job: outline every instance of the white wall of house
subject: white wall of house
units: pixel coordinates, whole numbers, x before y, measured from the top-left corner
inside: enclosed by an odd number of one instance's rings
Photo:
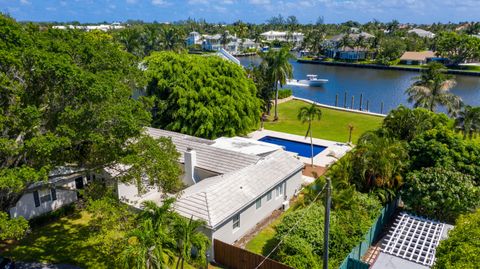
[[[256,224],[270,215],[275,210],[282,207],[282,203],[292,198],[295,192],[301,188],[302,179],[301,176],[301,170],[273,188],[269,190],[260,198],[261,202],[261,206],[257,209],[257,202],[255,201],[242,210],[239,214],[240,220],[240,226],[233,228],[235,216],[231,217],[213,232],[213,238],[217,239],[226,243],[232,244],[243,236],[248,232],[255,227]],[[268,194],[271,193],[271,199],[268,199]],[[278,192],[280,189],[281,184],[281,193]]]
[[[60,208],[71,203],[75,202],[77,199],[77,194],[75,184],[75,180],[73,179],[60,187],[55,187],[56,193],[56,200],[52,200],[52,195],[51,188],[45,188],[37,190],[39,195],[40,201],[40,205],[37,207],[34,200],[34,192],[29,192],[25,193],[17,202],[15,206],[10,209],[10,214],[12,218],[22,216],[27,219],[30,219]]]

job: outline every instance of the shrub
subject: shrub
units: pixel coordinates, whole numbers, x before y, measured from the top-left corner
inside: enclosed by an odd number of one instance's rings
[[[56,210],[48,212],[36,217],[29,220],[30,226],[33,228],[42,226],[54,221],[58,220],[63,217],[66,216],[73,214],[75,211],[76,206],[75,202],[70,204],[66,205]]]
[[[449,237],[441,242],[436,251],[436,260],[433,268],[436,269],[460,269],[477,268],[480,263],[480,242],[480,209],[475,212],[467,215],[461,216],[457,220],[455,228],[449,232]]]
[[[402,193],[402,197],[408,210],[412,210],[420,215],[442,220],[447,221],[453,221],[460,214],[468,212],[473,209],[479,204],[478,195],[480,194],[479,188],[474,185],[472,177],[459,172],[439,167],[434,168],[427,168],[407,174],[407,183]]]
[[[291,89],[280,89],[278,92],[278,98],[281,99],[289,97],[293,95],[293,93]]]

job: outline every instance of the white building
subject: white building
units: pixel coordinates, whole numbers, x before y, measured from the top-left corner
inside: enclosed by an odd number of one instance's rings
[[[10,209],[10,216],[13,218],[21,216],[27,219],[30,219],[60,208],[74,202],[78,199],[77,194],[77,189],[83,189],[84,185],[88,183],[89,178],[79,173],[75,174],[73,169],[63,167],[53,171],[50,175],[51,176],[62,174],[69,174],[69,176],[63,177],[57,177],[47,182],[38,182],[30,185],[26,191],[17,202],[15,206]]]
[[[282,41],[293,42],[297,44],[299,44],[303,41],[304,37],[304,33],[294,32],[285,32],[273,31],[269,31],[261,34],[261,35],[265,40],[270,42],[273,41]]]
[[[80,30],[89,31],[98,30],[106,32],[110,30],[124,29],[126,27],[124,26],[123,26],[119,23],[113,23],[111,24],[90,25],[56,25],[51,27],[54,29],[59,29],[63,30],[70,29],[76,29]]]
[[[187,38],[186,42],[187,46],[200,45],[202,44],[202,37],[199,33],[194,31],[195,32],[190,32]]]
[[[210,51],[218,51],[223,48],[227,51],[231,53],[238,53],[248,49],[259,49],[259,44],[250,39],[239,38],[235,35],[228,35],[228,44],[222,44],[222,34],[216,34],[214,35],[203,35],[202,40],[203,40],[202,45],[202,49]]]
[[[147,128],[147,132],[153,137],[170,137],[181,155],[179,161],[184,172],[182,179],[186,187],[180,194],[174,206],[175,210],[180,214],[188,218],[200,219],[206,222],[204,232],[212,240],[217,239],[227,243],[233,243],[253,229],[257,223],[270,215],[274,210],[284,207],[288,207],[288,202],[295,194],[299,192],[302,184],[302,170],[305,165],[291,154],[285,151],[279,146],[254,140],[237,137],[231,138],[220,138],[214,141],[152,128]],[[147,196],[150,200],[161,202],[161,195],[157,189],[140,196],[133,185],[124,186],[120,184],[118,190],[120,199],[127,200],[134,206],[140,207],[140,201],[145,201]]]
[[[408,31],[408,33],[413,33],[419,36],[419,37],[428,38],[434,38],[435,36],[435,34],[429,31],[424,30],[419,28],[415,28],[413,29]]]

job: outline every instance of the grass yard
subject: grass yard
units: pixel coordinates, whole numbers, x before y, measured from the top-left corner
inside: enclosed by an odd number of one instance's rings
[[[0,253],[4,256],[13,258],[16,261],[70,264],[85,268],[108,268],[114,257],[105,257],[95,251],[88,239],[92,235],[93,231],[89,224],[91,217],[86,211],[80,211],[69,216],[63,217],[58,220],[39,228],[34,229],[27,237],[18,242],[8,245],[0,243]],[[194,269],[191,265],[185,263],[185,269]],[[172,264],[172,269],[176,266]],[[221,268],[212,266],[211,268]]]
[[[4,254],[13,258],[18,261],[54,263],[59,263],[76,265],[87,268],[106,268],[108,263],[109,257],[102,257],[91,248],[88,239],[92,232],[89,226],[90,216],[87,212],[82,211],[69,216],[63,217],[58,220],[39,228],[34,229],[29,235],[20,241],[12,245],[8,246]]]
[[[250,251],[262,255],[266,255],[273,249],[274,245],[272,240],[276,233],[274,228],[277,224],[281,222],[281,218],[286,214],[284,212],[282,215],[262,230],[246,244],[245,248]]]
[[[355,144],[361,134],[367,131],[376,129],[382,125],[383,117],[360,114],[324,108],[321,108],[322,112],[322,120],[312,122],[313,137],[323,139],[341,142],[348,142],[349,130],[348,125],[352,124],[354,127],[352,134],[352,140]],[[272,121],[274,113],[272,108],[270,120],[264,123],[265,129],[305,136],[307,128],[307,124],[302,124],[297,118],[298,111],[303,106],[309,106],[310,104],[297,100],[293,100],[278,105],[279,111],[279,120],[275,122]]]

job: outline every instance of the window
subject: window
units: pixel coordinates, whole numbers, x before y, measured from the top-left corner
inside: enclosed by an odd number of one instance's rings
[[[279,184],[276,188],[276,196],[279,197],[283,195],[283,183]]]
[[[269,191],[267,194],[267,201],[270,201],[272,198],[272,191]]]
[[[261,207],[262,203],[261,198],[258,198],[256,202],[256,209],[262,208]]]
[[[236,230],[234,229],[239,229],[240,227],[240,214],[237,214],[233,216],[233,229]]]

